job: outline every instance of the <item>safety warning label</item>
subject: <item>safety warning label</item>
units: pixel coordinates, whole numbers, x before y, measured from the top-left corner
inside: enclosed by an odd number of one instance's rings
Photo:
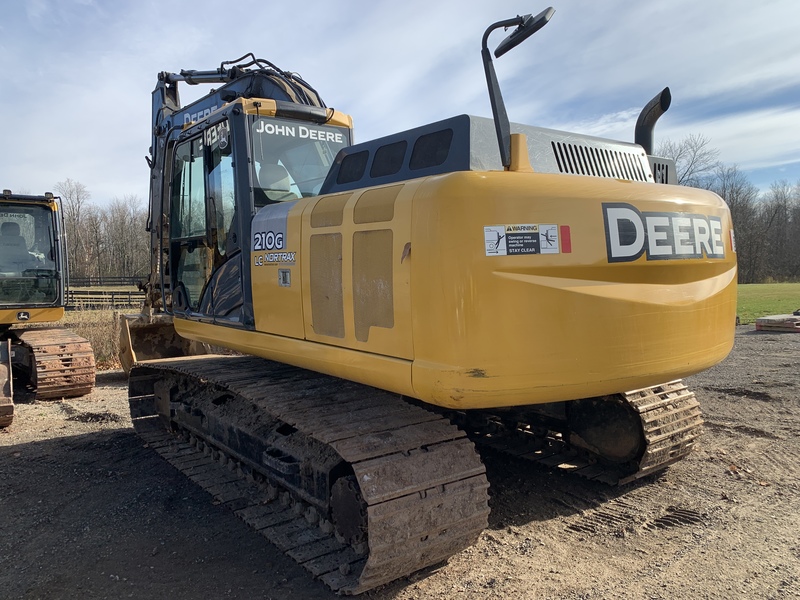
[[[485,250],[486,256],[499,256],[529,254],[548,254],[559,253],[559,227],[554,224],[515,224],[507,225],[484,226],[484,232]]]

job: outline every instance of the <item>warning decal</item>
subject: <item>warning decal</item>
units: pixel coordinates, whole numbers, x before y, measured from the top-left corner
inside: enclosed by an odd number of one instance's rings
[[[529,254],[550,254],[559,253],[559,227],[554,224],[515,224],[511,225],[484,226],[485,256],[499,256]]]

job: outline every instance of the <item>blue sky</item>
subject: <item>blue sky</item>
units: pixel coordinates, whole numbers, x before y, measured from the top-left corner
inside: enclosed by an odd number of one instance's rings
[[[0,160],[0,187],[40,194],[68,177],[87,186],[96,204],[135,194],[146,203],[149,177],[145,159],[150,141],[150,95],[160,71],[215,68],[250,51],[286,70],[298,72],[318,90],[327,104],[353,116],[358,142],[462,113],[490,116],[490,109],[480,57],[480,40],[487,25],[519,14],[538,13],[549,5],[520,0],[468,1],[463,0],[383,2],[375,0],[227,3],[198,0],[30,0],[5,4],[0,25],[0,111],[4,121]],[[512,121],[631,141],[638,111],[666,85],[672,89],[673,105],[655,129],[656,142],[696,134],[708,137],[724,163],[738,165],[761,190],[777,180],[800,182],[800,2],[789,0],[750,2],[735,0],[677,0],[639,3],[617,0],[550,0],[557,12],[545,28],[495,63]],[[184,103],[197,96],[203,88],[181,87]],[[493,48],[505,37],[496,31],[489,40]]]

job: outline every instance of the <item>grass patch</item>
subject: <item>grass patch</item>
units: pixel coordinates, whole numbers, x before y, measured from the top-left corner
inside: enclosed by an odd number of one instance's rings
[[[775,283],[773,284],[747,284],[738,286],[738,302],[737,311],[741,324],[747,324],[754,323],[757,318],[770,315],[789,314],[800,308],[800,283]]]
[[[87,339],[91,344],[95,354],[95,359],[99,369],[111,369],[120,368],[118,356],[119,349],[117,328],[113,310],[75,310],[66,312],[61,325],[66,328]]]

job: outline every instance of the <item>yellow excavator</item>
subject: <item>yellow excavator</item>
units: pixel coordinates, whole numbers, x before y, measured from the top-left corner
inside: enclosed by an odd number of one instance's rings
[[[16,194],[6,189],[0,197],[0,428],[12,424],[14,411],[14,385],[18,394],[34,395],[38,400],[80,396],[90,393],[95,384],[95,359],[90,343],[85,339],[61,327],[49,325],[63,318],[66,299],[66,254],[59,198],[50,193],[39,196]]]
[[[679,379],[719,363],[733,347],[736,294],[736,257],[729,211],[717,194],[674,185],[674,162],[651,156],[653,126],[671,102],[668,88],[642,110],[633,144],[513,123],[508,120],[488,46],[489,35],[498,28],[516,28],[493,52],[499,58],[548,22],[553,10],[491,24],[483,36],[482,53],[493,113],[492,119],[462,115],[354,145],[351,117],[326,106],[308,82],[252,54],[209,71],[161,73],[153,95],[150,220],[152,256],[148,312],[121,321],[133,426],[152,446],[336,592],[354,595],[441,561],[473,543],[488,523],[488,482],[476,448],[484,446],[544,465],[615,484],[652,474],[687,455],[703,423],[696,397]],[[180,105],[178,83],[218,85],[195,103]],[[195,355],[178,339],[229,350],[228,354]],[[263,487],[266,500],[250,490],[247,482]]]

